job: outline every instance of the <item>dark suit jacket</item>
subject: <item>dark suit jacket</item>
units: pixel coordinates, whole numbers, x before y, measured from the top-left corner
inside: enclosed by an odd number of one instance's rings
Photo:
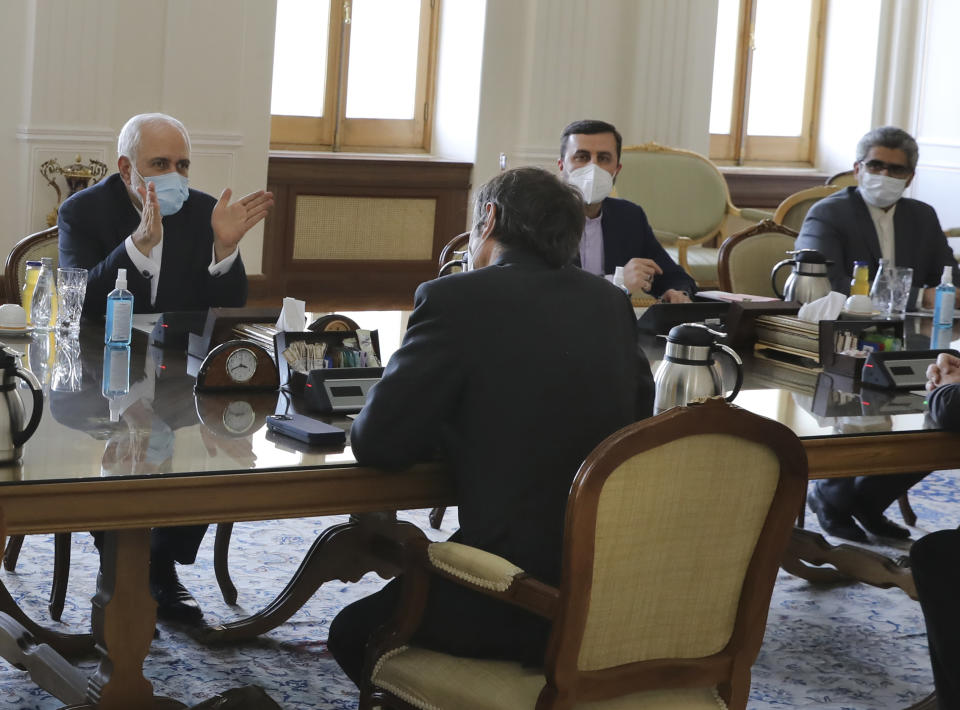
[[[460,541],[502,555],[548,583],[558,583],[565,507],[571,481],[586,455],[609,434],[652,413],[653,384],[649,365],[637,346],[636,320],[627,298],[618,288],[575,267],[549,268],[540,258],[525,251],[508,250],[494,266],[445,277],[420,285],[402,347],[395,353],[351,429],[352,450],[361,464],[397,468],[433,457],[437,449],[449,463],[458,489]]]
[[[815,249],[834,262],[828,272],[833,290],[848,294],[854,261],[866,261],[869,266],[871,278],[875,275],[881,253],[878,236],[866,204],[855,186],[847,188],[817,202],[808,212],[796,242],[796,249]],[[895,265],[914,268],[909,308],[916,302],[918,287],[931,287],[939,285],[943,267],[948,264],[953,267],[954,283],[959,283],[960,273],[934,210],[930,205],[917,200],[902,197],[897,203],[894,215],[895,249]]]
[[[663,274],[656,276],[653,281],[651,294],[658,297],[671,288],[693,294],[696,290],[695,282],[670,256],[656,238],[642,208],[626,200],[614,198],[605,198],[602,203],[601,222],[604,251],[604,273],[612,274],[616,266],[624,266],[631,258],[650,258],[663,269]]]
[[[214,238],[210,220],[216,200],[207,194],[191,189],[187,200],[179,212],[163,218],[164,235],[160,278],[155,305],[150,305],[150,281],[137,271],[124,246],[124,240],[138,227],[140,216],[131,201],[120,175],[116,174],[73,195],[60,206],[58,219],[59,233],[59,265],[66,267],[80,267],[89,269],[84,316],[104,315],[107,294],[114,289],[118,268],[127,268],[128,289],[134,294],[135,312],[160,312],[182,310],[203,310],[212,306],[243,306],[246,302],[247,284],[245,271],[239,254],[228,273],[215,277],[208,273]]]

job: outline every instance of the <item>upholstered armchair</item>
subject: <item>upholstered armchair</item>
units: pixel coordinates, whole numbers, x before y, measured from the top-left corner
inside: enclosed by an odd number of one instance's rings
[[[645,211],[657,237],[674,259],[703,287],[717,286],[718,277],[717,268],[718,251],[716,247],[729,234],[726,223],[729,216],[743,217],[749,221],[759,221],[772,216],[766,211],[737,208],[732,204],[726,180],[715,165],[705,157],[695,152],[662,146],[652,142],[623,148],[621,159],[623,167],[616,180],[617,195],[640,205]]]
[[[644,708],[689,710],[746,707],[751,667],[761,646],[773,583],[807,485],[806,453],[795,435],[782,425],[714,399],[633,424],[611,435],[588,456],[573,482],[567,504],[561,585],[557,589],[544,584],[503,558],[455,543],[426,543],[409,549],[400,610],[368,645],[367,677],[360,708],[378,707],[459,710],[584,708],[589,710]],[[553,620],[543,668],[528,668],[512,662],[451,657],[410,643],[425,607],[430,578],[439,576]]]
[[[770,220],[765,220],[729,237],[720,248],[718,262],[720,289],[727,292],[776,297],[771,280],[771,271],[776,264],[789,257],[787,251],[793,250],[797,232]],[[782,294],[784,284],[791,270],[784,267],[778,275],[778,288]]]
[[[777,208],[773,217],[773,221],[799,232],[808,211],[816,202],[842,189],[840,185],[825,185],[812,187],[797,192],[784,199]]]
[[[835,173],[826,179],[825,184],[841,188],[849,186],[856,186],[858,182],[853,170],[852,169]]]

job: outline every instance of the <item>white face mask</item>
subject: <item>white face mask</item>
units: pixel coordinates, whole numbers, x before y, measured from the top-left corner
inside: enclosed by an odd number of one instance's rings
[[[899,200],[906,187],[906,179],[900,179],[884,175],[870,173],[862,168],[859,177],[859,188],[862,196],[867,203],[878,208],[885,208],[889,207]]]
[[[597,204],[610,195],[613,188],[613,177],[609,172],[593,163],[591,163],[567,173],[567,182],[579,189],[586,204]]]

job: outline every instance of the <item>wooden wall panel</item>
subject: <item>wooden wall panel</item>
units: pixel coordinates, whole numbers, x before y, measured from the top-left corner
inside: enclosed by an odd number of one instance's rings
[[[344,156],[328,154],[277,153],[270,156],[268,171],[268,189],[275,193],[276,204],[265,225],[262,276],[250,277],[250,302],[278,304],[284,295],[304,299],[312,309],[411,308],[417,284],[435,277],[440,250],[449,239],[465,230],[472,164],[427,158]],[[430,200],[434,205],[432,237],[429,248],[419,248],[422,258],[398,259],[395,254],[383,259],[294,259],[298,199],[302,197],[398,198],[408,200]]]

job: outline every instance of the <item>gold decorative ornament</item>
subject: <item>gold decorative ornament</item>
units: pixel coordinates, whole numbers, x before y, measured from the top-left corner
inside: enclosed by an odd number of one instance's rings
[[[57,214],[59,206],[63,200],[61,189],[55,179],[56,175],[62,175],[69,189],[67,197],[99,181],[107,172],[107,164],[92,158],[86,164],[81,162],[83,158],[78,153],[74,163],[62,168],[57,159],[53,157],[40,165],[40,173],[53,188],[57,196],[57,202],[55,207],[47,216],[47,226],[54,226],[57,222]]]

